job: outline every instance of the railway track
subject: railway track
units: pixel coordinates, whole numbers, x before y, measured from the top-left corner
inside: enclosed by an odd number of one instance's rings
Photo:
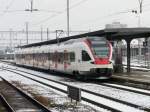
[[[135,87],[131,86],[131,87],[127,85],[115,83],[113,81],[107,82],[106,80],[106,84],[104,80],[104,83],[101,83],[101,80],[99,83],[99,80],[95,80],[90,82],[93,83],[100,85],[109,87],[119,89],[128,91],[137,93],[146,95],[150,96],[150,90],[149,89],[145,89],[137,87]],[[21,70],[18,69],[17,71],[24,72],[25,73],[29,73],[29,74],[37,76],[37,75],[31,73]],[[9,69],[13,70],[17,70],[15,69],[9,68]],[[41,78],[43,78],[42,76]]]
[[[5,111],[11,112],[15,112],[11,106],[9,104],[2,94],[0,94],[0,112],[7,112]]]
[[[9,82],[5,79],[1,77],[0,78],[2,79],[0,86],[0,93],[1,93],[0,97],[3,105],[4,105],[8,112],[24,111],[29,112],[33,111],[36,112],[52,112],[49,110],[43,105],[39,102],[33,98],[31,97],[20,89],[15,86]]]
[[[150,90],[150,83],[144,82],[135,81],[128,79],[121,79],[113,77],[109,80],[107,80],[108,81],[112,84],[112,83],[115,84],[124,86],[128,87],[127,86],[139,89]],[[45,72],[49,72],[47,70],[37,69],[25,66],[20,66],[19,64],[19,67],[23,68],[21,67],[26,68],[32,70],[40,71]],[[7,64],[11,66],[15,66],[17,65],[13,62],[3,61],[2,62]],[[59,75],[59,77],[63,77],[70,78],[74,80],[76,80],[76,77],[71,77],[68,75],[61,75],[63,74]],[[90,80],[90,82],[92,82],[98,84],[100,82],[102,82],[102,80],[97,80],[97,79],[93,81]],[[51,73],[51,75],[58,75],[55,73]],[[106,82],[106,79],[105,81]]]
[[[131,92],[145,95],[150,96],[150,91],[149,90],[139,89],[141,88],[130,87],[122,85],[113,84],[107,83],[96,83],[94,84],[102,85],[102,86],[114,88],[127,91]]]
[[[112,83],[115,84],[125,86],[127,86],[139,89],[150,90],[150,83],[135,81],[127,79],[121,79],[113,77],[109,80],[107,80],[108,81],[112,84]],[[25,68],[32,70],[40,71],[45,72],[49,72],[47,70],[37,69],[25,66],[20,66],[18,67]],[[1,61],[4,63],[11,66],[17,66],[13,63],[15,62]],[[71,77],[68,75],[61,75],[63,74],[59,75],[59,77],[63,77],[70,78],[74,80],[76,80],[76,78],[75,77]],[[97,84],[100,82],[102,82],[102,80],[97,80],[91,81],[91,80],[89,81]],[[58,75],[55,73],[50,73],[53,75]],[[105,81],[106,82],[106,79]]]
[[[135,104],[130,102],[125,101],[114,98],[100,93],[92,92],[92,90],[88,90],[83,88],[81,88],[81,92],[82,96],[81,97],[83,101],[90,103],[97,106],[108,110],[117,112],[126,111],[135,111],[140,112],[145,111],[149,112],[150,110],[150,108],[148,107],[144,107],[140,105]],[[24,71],[16,70],[12,69],[4,68],[4,70],[8,70],[9,71],[17,74],[30,79],[37,82],[52,88],[62,92],[66,94],[67,94],[67,86],[71,86],[69,84],[63,83],[59,81],[54,80],[45,78],[45,77],[34,75],[36,74],[29,73]],[[131,88],[119,87],[106,84],[101,84],[102,86],[112,88],[119,89],[121,90],[130,92],[147,96],[149,97],[150,96],[149,91],[146,91],[138,89],[134,88],[136,89]],[[111,104],[112,103],[114,105],[108,105],[107,103]],[[46,81],[41,81],[41,80],[45,80]]]

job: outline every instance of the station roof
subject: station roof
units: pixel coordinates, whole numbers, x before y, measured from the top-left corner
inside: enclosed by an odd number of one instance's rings
[[[90,32],[78,35],[68,37],[60,38],[59,37],[59,42],[63,42],[71,39],[75,39],[84,37],[89,36],[104,36],[109,40],[117,40],[126,39],[124,40],[128,39],[141,38],[145,38],[150,37],[150,28],[115,28],[111,29],[105,29],[92,32]],[[20,48],[24,48],[38,46],[51,44],[55,44],[57,43],[57,39],[55,39],[51,40],[37,43],[30,44],[18,47]]]

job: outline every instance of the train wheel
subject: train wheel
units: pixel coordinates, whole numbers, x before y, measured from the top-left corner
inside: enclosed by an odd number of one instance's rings
[[[75,76],[77,80],[81,80],[82,77],[81,76],[78,71],[74,71],[73,73]]]
[[[87,79],[87,77],[83,75],[77,74],[79,75],[76,75],[77,80],[84,81],[88,80]]]
[[[86,81],[87,79],[87,77],[83,75],[80,75],[78,71],[74,71],[73,73],[75,76],[77,80],[82,81]]]

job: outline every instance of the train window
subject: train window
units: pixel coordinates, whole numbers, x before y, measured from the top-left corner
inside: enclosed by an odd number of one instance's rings
[[[50,53],[50,59],[52,62],[53,57],[53,53]]]
[[[64,58],[64,56],[62,52],[60,54],[60,63],[63,64]]]
[[[52,62],[54,62],[54,56],[55,58],[54,54],[55,53],[51,53]]]
[[[71,62],[75,62],[75,54],[76,53],[72,52],[70,54],[70,60]]]
[[[91,37],[93,38],[88,38],[91,40],[91,44],[94,55],[95,55],[102,58],[108,57],[109,53],[109,48],[108,43],[106,39],[102,37],[101,38],[99,37]]]
[[[61,53],[57,52],[58,63],[61,63]]]
[[[69,53],[66,53],[65,51],[64,56],[64,61],[68,61],[69,59]]]
[[[47,58],[47,54],[45,53],[43,53],[42,57],[42,61],[45,62],[46,62]]]
[[[51,57],[51,53],[46,54],[48,55],[48,60],[49,60],[53,59]]]
[[[57,52],[56,52],[52,54],[53,56],[52,55],[52,60],[53,62],[57,62],[58,58]]]
[[[37,61],[40,61],[40,53],[37,53]]]
[[[82,53],[82,61],[90,61],[91,59],[89,55],[86,51],[83,50]]]

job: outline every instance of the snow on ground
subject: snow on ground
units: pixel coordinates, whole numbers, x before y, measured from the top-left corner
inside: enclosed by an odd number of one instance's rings
[[[111,100],[106,99],[102,97],[96,96],[95,95],[84,92],[81,92],[82,95],[85,96],[91,100],[93,100],[97,102],[100,102],[105,105],[109,105],[110,107],[114,107],[115,109],[120,110],[123,112],[144,112],[144,111],[131,107],[128,106],[117,102],[115,102]]]
[[[61,77],[49,75],[46,75],[46,73],[43,73],[35,71],[22,68],[24,70],[26,70],[31,73],[45,77],[51,79],[59,81],[63,81],[64,83],[68,84],[81,88],[92,91],[96,93],[100,93],[100,94],[115,98],[116,99],[122,100],[127,102],[135,104],[143,107],[150,108],[150,97],[148,96],[135,93],[126,91],[125,90],[121,90],[109,87],[107,87],[100,85],[88,83],[81,82],[75,81],[69,79],[67,80]],[[49,83],[48,81],[47,83]],[[64,90],[66,90],[65,88]],[[45,81],[46,83],[46,80]]]
[[[141,57],[139,61],[139,59],[132,59],[131,57],[131,66],[144,67],[145,67],[147,66],[147,68],[150,62],[150,60],[141,59]],[[126,65],[127,65],[127,58],[125,56],[123,59],[123,64]]]
[[[64,81],[62,82],[67,81],[64,83],[69,84],[70,84],[74,86],[75,85],[80,88],[86,89],[92,91],[96,93],[98,93],[108,96],[121,100],[128,102],[144,107],[150,108],[150,97],[148,96],[135,93],[126,91],[113,88],[109,87],[102,86],[100,85],[87,83],[74,81],[69,79],[56,76],[48,75],[45,73],[43,73],[27,69],[22,68],[14,67],[15,68],[21,69],[28,72],[38,75],[51,79],[53,79],[59,81]],[[8,66],[11,67],[13,66]]]
[[[112,108],[113,107],[117,109],[120,110],[127,111],[128,112],[132,111],[136,112],[134,111],[138,112],[139,110],[136,109],[125,105],[121,104],[117,102],[112,101],[104,98],[100,98],[99,96],[95,97],[97,96],[84,92],[81,92],[81,95],[84,97],[89,99],[90,97],[92,101],[93,100],[103,104],[105,101],[105,105],[106,105],[110,106],[110,103]],[[42,80],[44,83],[52,85],[56,87],[59,87],[58,84],[56,84],[53,82],[43,79]],[[32,78],[37,80],[41,80],[42,79],[35,76],[30,75],[25,73],[26,74],[23,73],[22,74],[30,76],[28,77],[32,77]],[[75,84],[78,85],[80,84]],[[63,89],[65,88],[60,88]],[[84,88],[85,90],[85,87]],[[115,104],[115,107],[114,106]]]
[[[7,65],[0,62],[0,68],[2,68],[2,66],[6,66]]]
[[[98,110],[96,110],[89,106],[81,104],[80,103],[77,107],[73,105],[69,106],[68,104],[70,104],[70,99],[66,96],[67,95],[60,92],[58,92],[58,91],[48,87],[36,82],[23,77],[7,71],[3,70],[0,71],[0,76],[8,80],[14,82],[12,83],[17,82],[18,82],[23,85],[28,85],[23,87],[25,88],[23,89],[29,89],[29,87],[32,91],[33,92],[39,95],[41,95],[45,97],[50,99],[53,103],[53,105],[58,105],[55,107],[49,109],[53,111],[54,112],[61,112],[59,111],[66,112],[70,112],[75,111],[82,112],[86,111],[84,112],[98,112]],[[107,110],[101,109],[102,112],[106,111],[107,112]]]
[[[145,90],[132,87],[130,87],[122,85],[112,84],[108,83],[104,83],[105,85],[109,85],[117,87],[119,87],[123,88],[137,91],[146,93],[150,94],[150,91],[149,90]]]
[[[103,95],[104,95],[115,98],[116,99],[122,100],[130,103],[138,105],[144,107],[150,108],[150,97],[145,95],[141,95],[136,93],[126,91],[113,88],[102,86],[98,85],[94,85],[94,83],[91,87],[91,84],[83,84],[85,85],[81,84],[83,85],[78,85],[78,86],[88,90],[90,90],[94,92],[99,93]],[[94,87],[94,88],[92,87],[93,85]]]

